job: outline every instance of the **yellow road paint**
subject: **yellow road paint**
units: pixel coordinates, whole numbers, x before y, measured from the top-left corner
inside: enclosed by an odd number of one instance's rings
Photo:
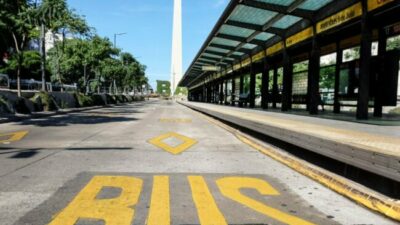
[[[188,180],[192,191],[192,197],[197,209],[198,214],[201,225],[227,225],[226,221],[215,202],[213,197],[209,190],[205,181],[203,177],[199,176],[188,176]]]
[[[86,219],[103,220],[106,225],[131,225],[135,212],[133,208],[137,203],[143,186],[143,181],[140,179],[132,177],[118,176],[95,176],[64,210],[59,213],[49,225],[73,225],[80,219]],[[122,189],[119,197],[108,199],[96,199],[96,197],[104,187],[113,187]]]
[[[304,220],[294,216],[290,215],[268,206],[245,195],[240,192],[240,189],[244,188],[249,189],[253,189],[257,190],[260,194],[265,195],[271,195],[275,196],[281,194],[276,190],[268,183],[265,181],[260,179],[244,177],[228,177],[219,179],[216,182],[219,188],[221,193],[226,197],[246,206],[256,211],[274,219],[289,225],[313,225],[313,223]]]
[[[20,132],[16,132],[10,133],[0,134],[0,143],[5,144],[9,144],[11,142],[15,142],[20,140],[24,138],[28,133],[28,131],[18,131]],[[6,139],[3,139],[4,138]]]
[[[158,120],[160,121],[158,122],[167,123],[191,123],[192,121],[191,119],[187,119],[173,118],[162,118]]]
[[[147,225],[170,225],[170,203],[169,176],[154,176],[153,186],[151,200],[150,209],[148,218]]]
[[[148,142],[164,150],[173,154],[179,154],[193,146],[193,145],[197,143],[197,141],[188,137],[172,132],[165,134],[162,135],[149,140]],[[175,138],[181,141],[182,141],[182,143],[176,146],[169,146],[171,145],[165,143],[164,141],[169,138]]]
[[[320,170],[320,169],[310,166],[303,162],[295,158],[283,155],[271,147],[266,147],[260,144],[255,140],[224,124],[216,120],[199,113],[197,114],[201,116],[212,123],[223,128],[236,136],[239,140],[260,152],[261,153],[277,161],[302,174],[314,180],[332,190],[372,210],[397,221],[400,221],[400,203],[399,201],[378,195],[370,191],[360,187],[345,179],[339,177],[329,172]]]

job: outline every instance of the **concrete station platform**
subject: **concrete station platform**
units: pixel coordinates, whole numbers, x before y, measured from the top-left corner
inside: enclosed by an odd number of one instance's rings
[[[345,163],[380,175],[400,182],[400,126],[381,126],[334,120],[280,113],[218,105],[214,105],[205,103],[181,102],[184,105],[196,110],[252,130],[309,150]]]

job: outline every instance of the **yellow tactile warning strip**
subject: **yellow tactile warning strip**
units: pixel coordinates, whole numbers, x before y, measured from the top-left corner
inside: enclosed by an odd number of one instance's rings
[[[380,135],[376,135],[364,132],[361,132],[344,129],[334,128],[322,125],[310,124],[296,120],[284,119],[266,115],[262,115],[255,113],[243,112],[225,107],[223,108],[217,107],[211,105],[204,108],[209,109],[219,113],[237,117],[251,121],[288,130],[332,141],[339,143],[348,145],[379,153],[396,156],[400,157],[400,138],[391,137]],[[203,106],[195,106],[199,108]]]
[[[9,133],[0,134],[0,144],[2,144],[14,142],[18,141],[25,137],[28,133],[28,131],[21,131],[17,132]]]
[[[174,132],[170,132],[156,137],[149,140],[147,141],[150,143],[164,150],[173,154],[179,154],[193,146],[193,145],[197,143],[197,141],[191,138],[179,134]],[[176,146],[172,146],[166,143],[165,144],[165,140],[170,138],[174,138],[182,142],[180,144]]]
[[[400,200],[393,199],[380,195],[369,189],[360,186],[353,182],[322,169],[314,166],[304,161],[291,156],[285,155],[281,153],[276,149],[271,146],[267,146],[233,128],[226,125],[219,121],[198,112],[197,113],[212,123],[223,128],[236,136],[239,140],[275,160],[302,174],[318,182],[332,190],[366,207],[397,221],[400,221]]]

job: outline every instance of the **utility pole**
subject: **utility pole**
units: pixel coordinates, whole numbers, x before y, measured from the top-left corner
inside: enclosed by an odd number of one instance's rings
[[[114,36],[114,48],[117,48],[117,36],[120,36],[128,34],[126,33],[115,33]]]

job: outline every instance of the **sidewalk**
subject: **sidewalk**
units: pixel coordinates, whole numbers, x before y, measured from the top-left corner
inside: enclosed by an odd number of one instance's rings
[[[400,126],[382,126],[324,119],[302,116],[241,108],[203,103],[183,102],[180,103],[191,108],[218,118],[250,129],[301,147],[343,162],[360,167],[366,170],[400,181]]]

